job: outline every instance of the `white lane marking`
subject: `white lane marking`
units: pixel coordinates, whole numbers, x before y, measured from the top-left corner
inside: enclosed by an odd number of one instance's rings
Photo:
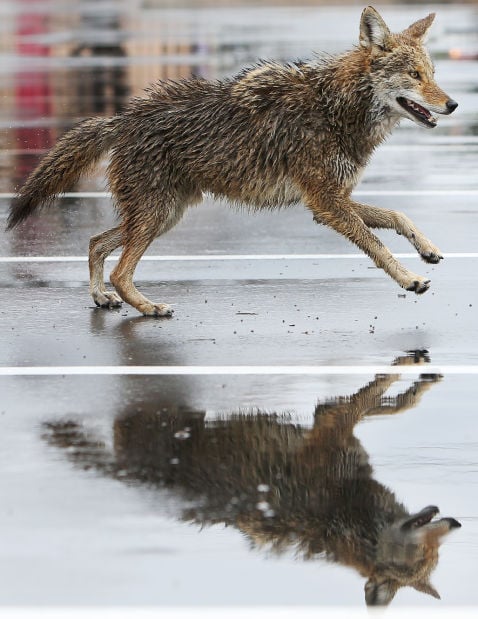
[[[109,375],[113,376],[122,375],[185,375],[198,375],[202,376],[215,375],[272,375],[308,375],[312,376],[333,375],[373,375],[377,374],[396,375],[409,375],[416,376],[421,374],[458,375],[478,375],[478,365],[448,365],[414,364],[393,366],[385,365],[369,365],[359,366],[355,365],[293,366],[158,366],[28,366],[6,366],[0,367],[0,376],[72,376]]]
[[[59,195],[58,198],[76,198],[78,199],[111,198],[112,195],[111,192],[91,191],[66,192]],[[11,199],[15,197],[17,193],[9,192],[0,192],[0,199]]]
[[[478,195],[478,189],[443,189],[433,190],[359,190],[352,192],[354,196],[417,196],[447,196],[451,195],[464,196],[473,196]]]
[[[355,196],[414,196],[447,196],[451,195],[462,196],[474,196],[478,195],[478,189],[438,189],[434,190],[430,189],[404,190],[358,190],[352,193]],[[60,195],[59,198],[93,199],[94,198],[111,198],[111,192],[91,191],[85,191],[83,192],[67,192]],[[10,192],[0,192],[0,199],[12,199],[17,194]]]
[[[380,145],[380,152],[393,151],[403,151],[410,152],[431,151],[435,153],[438,149],[446,148],[447,151],[460,152],[465,152],[469,153],[478,147],[478,140],[471,136],[459,136],[461,137],[426,143],[406,144],[402,143],[390,144],[392,143]],[[49,152],[49,148],[34,148],[30,149],[26,148],[20,149],[10,148],[12,149],[3,149],[3,153],[13,156],[24,156],[43,155]]]
[[[48,616],[52,619],[117,619],[130,619],[133,609],[135,619],[157,619],[158,617],[170,619],[222,619],[226,617],[230,619],[288,619],[292,614],[290,608],[282,606],[247,606],[241,607],[205,606],[204,609],[191,607],[187,608],[179,606],[174,607],[165,605],[145,608],[137,606],[127,607],[112,606],[107,609],[89,606],[86,611],[78,607],[57,606],[59,607],[43,606],[39,608],[13,607],[7,607],[8,613],[2,612],[3,617],[10,619],[43,619]],[[293,612],[294,619],[316,619],[318,615],[334,619],[363,619],[365,614],[362,608],[332,606],[321,606],[317,605],[307,607],[294,607]],[[444,608],[432,608],[407,606],[407,618],[412,619],[447,619],[452,616],[456,619],[476,619],[476,607],[457,607],[448,605]],[[403,612],[401,608],[387,609],[387,619],[401,619]],[[460,520],[464,521],[468,519],[474,524],[475,516],[466,517],[460,516]]]
[[[141,257],[141,261],[195,262],[250,261],[263,261],[326,260],[368,259],[365,254],[349,253],[345,254],[251,254],[195,255],[149,255]],[[0,256],[0,263],[49,263],[88,262],[88,256]],[[473,259],[478,258],[478,252],[443,253],[444,258],[453,259]],[[393,253],[398,258],[419,258],[417,253]],[[120,256],[109,256],[106,261],[117,261]]]

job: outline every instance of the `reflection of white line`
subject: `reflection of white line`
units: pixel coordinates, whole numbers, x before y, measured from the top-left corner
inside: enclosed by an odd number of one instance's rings
[[[351,253],[349,254],[243,254],[235,255],[231,254],[219,255],[151,255],[143,256],[141,260],[147,262],[163,261],[180,262],[201,262],[244,261],[273,261],[316,260],[353,259],[366,259],[366,254],[359,254]],[[54,263],[85,262],[89,259],[85,256],[0,256],[0,263]],[[444,258],[453,259],[474,258],[478,258],[478,252],[469,252],[465,253],[447,253],[443,254]],[[419,258],[418,254],[414,253],[397,253],[393,254],[398,258]],[[111,256],[106,259],[111,262],[118,260],[118,256]]]
[[[457,196],[474,196],[478,195],[478,189],[444,189],[430,190],[426,189],[422,190],[371,190],[358,190],[353,193],[354,196],[444,196],[452,195]],[[96,198],[110,198],[112,193],[108,192],[90,191],[86,192],[68,192],[60,195],[61,198],[91,199]],[[12,199],[16,194],[9,192],[0,193],[0,199]]]
[[[478,374],[478,365],[446,365],[415,364],[400,366],[379,365],[353,366],[334,365],[320,366],[17,366],[8,366],[0,367],[0,376],[18,376],[109,375],[113,376],[122,375],[203,375],[307,375],[315,376],[328,375],[373,375],[377,374],[394,375],[398,374],[416,376],[422,374],[445,374],[473,375]]]

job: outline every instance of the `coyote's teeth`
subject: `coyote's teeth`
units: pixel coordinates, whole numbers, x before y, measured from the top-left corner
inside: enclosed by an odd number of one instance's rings
[[[407,104],[414,110],[425,115],[425,116],[430,117],[431,115],[429,111],[425,108],[423,107],[411,100],[407,99]]]
[[[432,115],[430,111],[414,101],[404,97],[400,97],[396,99],[400,105],[407,111],[415,116],[418,120],[422,122],[428,126],[435,126],[438,120]]]

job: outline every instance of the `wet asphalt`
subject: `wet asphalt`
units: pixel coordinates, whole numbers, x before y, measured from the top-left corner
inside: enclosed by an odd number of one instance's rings
[[[379,235],[407,267],[432,279],[430,291],[420,297],[402,290],[347,242],[314,221],[304,207],[252,215],[208,198],[169,233],[155,241],[136,271],[136,285],[150,298],[173,305],[172,319],[147,319],[128,306],[113,310],[97,309],[88,294],[87,250],[89,237],[113,225],[114,217],[101,172],[11,233],[3,232],[12,193],[57,136],[81,116],[114,112],[126,96],[137,94],[150,78],[193,73],[214,77],[230,73],[258,57],[293,58],[306,47],[346,49],[356,36],[359,8],[241,9],[123,12],[111,9],[79,10],[79,22],[65,12],[26,15],[12,3],[3,11],[10,42],[4,50],[0,145],[1,190],[0,199],[0,496],[0,604],[17,606],[162,605],[182,606],[301,605],[363,606],[363,577],[342,562],[301,561],[290,548],[279,555],[260,548],[248,527],[232,524],[220,509],[206,513],[210,488],[211,474],[206,471],[202,489],[185,495],[183,477],[171,475],[171,465],[144,463],[145,454],[163,448],[165,427],[175,427],[172,437],[195,446],[194,428],[214,428],[242,416],[283,416],[305,432],[315,425],[317,402],[337,407],[384,375],[394,375],[393,385],[376,399],[377,411],[354,429],[375,478],[413,512],[433,503],[464,526],[445,541],[432,580],[442,597],[440,602],[409,587],[400,591],[393,604],[435,607],[478,604],[477,593],[469,578],[478,560],[476,377],[478,370],[477,211],[478,99],[476,61],[451,61],[445,56],[455,41],[478,51],[478,18],[475,9],[445,6],[430,45],[436,56],[437,80],[461,105],[452,117],[442,119],[436,129],[428,132],[406,122],[374,156],[356,193],[362,201],[405,212],[445,253],[440,265],[423,264],[403,238],[387,232]],[[390,25],[406,25],[422,12],[417,8],[389,8]],[[165,45],[149,49],[156,23]],[[254,462],[244,463],[243,476],[257,479]],[[136,441],[134,454],[123,449],[124,440]],[[332,25],[342,24],[340,38],[330,36]],[[186,454],[180,473],[190,480]],[[187,517],[188,511],[201,509],[201,517]],[[416,397],[399,398],[411,388]],[[98,38],[112,45],[93,46]]]

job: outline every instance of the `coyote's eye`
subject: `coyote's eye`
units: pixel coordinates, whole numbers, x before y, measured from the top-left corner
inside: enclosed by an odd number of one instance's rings
[[[412,78],[416,79],[420,79],[420,75],[418,71],[412,70],[414,71],[410,71],[409,74]]]

